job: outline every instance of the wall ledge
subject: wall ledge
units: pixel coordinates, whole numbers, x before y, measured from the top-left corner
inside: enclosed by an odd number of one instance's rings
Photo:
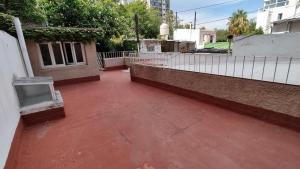
[[[98,75],[94,76],[89,76],[85,77],[77,78],[62,80],[54,81],[54,85],[55,87],[58,86],[72,84],[82,83],[83,82],[98,81],[100,80],[100,76]]]
[[[119,66],[107,67],[106,68],[105,66],[104,71],[119,70],[128,69],[128,66],[124,65]]]
[[[131,71],[131,81],[142,83],[148,85],[166,90],[177,94],[193,98],[203,102],[207,102],[207,103],[216,105],[224,108],[232,110],[235,112],[246,115],[268,122],[298,131],[300,131],[300,117],[290,115],[273,110],[260,107],[253,104],[251,105],[236,101],[230,100],[225,98],[213,96],[205,93],[176,86],[167,83],[169,80],[163,81],[159,81],[159,79],[163,79],[167,77],[162,77],[158,78],[158,74],[159,76],[170,75],[170,72],[163,75],[161,75],[163,70],[159,68],[151,67],[149,69],[155,69],[156,71],[152,70],[148,70],[145,65],[144,67],[134,65]],[[169,79],[176,77],[177,80],[181,78],[178,74],[167,78],[171,78]],[[184,72],[187,73],[195,73],[193,72]],[[242,88],[245,88],[245,86],[241,85]],[[266,85],[270,85],[270,83],[266,83]],[[281,101],[286,103],[286,100]],[[141,70],[143,72],[137,72]],[[290,86],[294,88],[296,86]],[[175,69],[171,71],[176,71]],[[209,77],[210,79],[214,77]]]

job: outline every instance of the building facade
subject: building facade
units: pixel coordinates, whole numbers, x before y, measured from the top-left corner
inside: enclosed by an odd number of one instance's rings
[[[170,8],[170,0],[144,0],[147,4],[148,6],[159,10],[162,16],[165,16],[168,10],[169,12]]]
[[[286,19],[282,20],[273,22],[272,30],[272,34],[287,33],[289,33],[300,32],[300,17],[296,18]]]
[[[76,42],[40,42],[38,43],[32,40],[27,40],[26,43],[32,66],[34,74],[37,76],[49,76],[53,77],[53,79],[57,83],[69,80],[73,80],[77,79],[79,81],[85,79],[100,79],[99,74],[99,68],[97,64],[96,47],[95,42],[86,43]]]
[[[160,40],[154,39],[144,39],[140,41],[140,52],[143,53],[160,53],[161,51],[161,45]]]
[[[257,23],[256,28],[262,27],[265,34],[266,33],[271,33],[272,31],[272,26],[273,22],[275,22],[286,19],[296,18],[300,17],[300,12],[299,8],[300,2],[299,0],[264,0],[264,7],[260,9],[259,10],[257,14]]]
[[[210,43],[215,43],[216,41],[216,31],[214,30],[210,30],[192,29],[176,29],[174,32],[174,40],[183,41],[192,41],[196,43],[196,49],[203,49],[205,44]]]

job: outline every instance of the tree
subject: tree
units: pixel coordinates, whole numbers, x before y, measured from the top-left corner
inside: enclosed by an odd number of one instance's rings
[[[136,0],[124,6],[128,13],[127,16],[129,18],[127,18],[130,22],[131,31],[129,32],[128,37],[134,37],[134,22],[133,18],[135,14],[137,14],[139,18],[139,31],[142,38],[156,38],[159,34],[159,27],[161,23],[161,17],[158,10],[152,8],[148,8],[145,2],[141,0]]]
[[[247,35],[252,35],[263,34],[264,33],[262,28],[261,27],[257,29],[256,26],[256,21],[253,19],[252,18],[249,22],[249,29],[247,31]]]
[[[158,10],[147,7],[146,3],[142,0],[137,0],[131,3],[124,5],[120,5],[117,0],[0,0],[0,12],[2,12],[16,16],[19,16],[22,22],[32,24],[38,23],[53,27],[74,27],[97,28],[102,28],[104,32],[103,40],[99,44],[103,45],[107,49],[115,45],[111,43],[119,43],[125,38],[131,38],[135,37],[134,24],[133,16],[138,13],[139,19],[139,25],[140,33],[142,38],[156,38],[159,34],[159,27],[161,23],[161,17]],[[167,18],[167,22],[171,25],[174,21],[173,17],[170,13],[170,17]]]
[[[0,7],[0,12],[1,12],[18,17],[20,18],[23,23],[28,24],[41,24],[45,22],[46,18],[46,17],[38,4],[36,0],[0,0],[1,8]]]
[[[247,12],[246,12],[243,10],[238,10],[231,15],[233,16],[229,18],[229,20],[228,24],[229,28],[228,28],[230,33],[236,36],[242,35],[242,34],[246,33],[249,28],[249,21],[247,17]]]
[[[47,17],[47,21],[49,26],[58,27],[75,27],[98,28],[102,28],[104,31],[104,36],[100,43],[102,45],[104,45],[104,48],[109,48],[110,44],[110,40],[115,37],[117,38],[122,35],[125,34],[128,29],[126,18],[123,13],[124,11],[124,7],[116,3],[115,0],[39,0],[40,5],[43,9]]]
[[[41,0],[40,2],[47,16],[47,19],[49,26],[53,26],[72,27],[84,27],[83,25],[89,26],[90,28],[93,23],[87,20],[89,17],[90,12],[89,9],[93,9],[94,8],[89,6],[91,5],[88,0]]]
[[[220,42],[226,42],[227,41],[227,37],[229,33],[227,30],[223,29],[218,29],[220,30],[216,30],[216,32],[217,40],[215,41]]]
[[[169,26],[169,35],[170,33],[169,38],[172,39],[173,37],[173,33],[175,25],[175,21],[176,19],[172,10],[169,10],[166,15],[166,22]]]
[[[84,27],[95,28],[100,27],[111,32],[115,33],[121,30],[114,30],[117,28],[121,27],[124,19],[125,19],[119,12],[119,6],[112,0],[40,0],[41,5],[43,8],[47,16],[48,24],[51,26],[76,27]]]

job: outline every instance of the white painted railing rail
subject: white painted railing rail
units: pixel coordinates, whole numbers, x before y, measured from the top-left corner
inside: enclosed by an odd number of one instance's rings
[[[125,57],[130,57],[132,54],[136,54],[132,51],[117,51],[113,52],[97,52],[97,61],[100,68],[101,69],[103,69],[112,66],[121,66],[120,64],[122,63],[124,65],[124,61],[122,62],[122,59],[123,61]]]
[[[245,57],[240,57],[232,56],[225,54],[202,54],[180,53],[140,53],[138,54],[130,54],[128,58],[130,64],[136,63],[160,67],[165,68],[204,73],[226,76],[241,78],[264,81],[272,82],[295,85],[300,85],[300,57],[263,57],[259,56]]]

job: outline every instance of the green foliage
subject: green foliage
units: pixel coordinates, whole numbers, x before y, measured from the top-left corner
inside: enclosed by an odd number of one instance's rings
[[[228,49],[229,47],[229,43],[227,42],[219,42],[215,43],[211,43],[205,44],[205,48],[209,48],[220,49]]]
[[[0,9],[0,13],[1,12],[18,17],[19,17],[22,22],[28,24],[40,24],[45,22],[46,18],[44,14],[42,9],[39,6],[36,0],[2,0],[3,5],[4,3],[4,8]]]
[[[264,33],[263,29],[264,28],[260,27],[259,28],[255,30],[254,34],[257,35],[265,34]]]
[[[116,45],[110,40],[114,37],[119,37],[129,32],[128,21],[127,17],[126,10],[123,5],[119,5],[113,0],[40,0],[41,7],[43,8],[47,17],[48,23],[50,26],[55,27],[61,26],[64,27],[76,27],[99,28],[103,29],[101,30],[102,35],[101,38],[97,38],[100,46],[105,50],[109,49],[113,50]]]
[[[113,38],[106,41],[103,41],[102,39],[101,43],[98,43],[98,50],[100,47],[101,51],[99,52],[104,52],[119,51],[123,51],[123,39],[122,37],[116,38],[118,37],[113,37]]]
[[[37,41],[73,41],[88,42],[98,40],[102,40],[104,35],[104,31],[100,28],[78,28],[56,27],[23,27],[23,33],[26,39],[31,39]],[[14,36],[16,36],[16,32],[13,23],[13,16],[1,13],[0,14],[0,29],[5,31]]]
[[[114,38],[105,42],[106,43],[98,43],[97,48],[98,50],[99,48],[99,52],[103,52],[118,51],[136,51],[137,49],[136,41],[134,40],[124,40],[123,37],[121,38]]]
[[[75,27],[82,27],[82,24],[86,24],[86,20],[88,16],[88,9],[89,5],[87,0],[41,0],[40,2],[41,6],[44,10],[47,17],[48,24],[51,26]]]
[[[253,20],[250,20],[249,25],[249,27],[246,33],[244,34],[249,35],[251,35],[264,34],[263,29],[261,27],[257,29],[256,28],[256,24],[255,20],[251,19]]]
[[[247,12],[246,12],[242,10],[238,10],[232,14],[232,18],[231,16],[228,23],[229,28],[228,26],[229,33],[236,36],[243,35],[248,35],[263,34],[263,32],[262,28],[256,29],[256,23],[254,20],[250,20],[250,22],[247,17]]]
[[[105,32],[105,38],[110,38],[114,35],[117,36],[123,33],[123,28],[125,21],[125,17],[120,14],[121,8],[118,4],[111,0],[99,0],[95,1],[87,0],[41,0],[41,5],[45,12],[48,19],[48,24],[51,26],[74,27],[80,27],[97,28],[101,27]]]
[[[223,29],[218,29],[220,30],[216,30],[216,34],[217,38],[216,41],[219,42],[227,42],[227,35],[230,33],[228,31]]]
[[[127,18],[129,22],[130,28],[131,28],[129,32],[128,37],[134,37],[134,21],[133,19],[135,14],[137,14],[139,18],[139,32],[141,36],[141,38],[148,38],[148,39],[152,38],[156,38],[159,34],[159,27],[161,23],[161,16],[159,15],[159,11],[147,7],[144,1],[140,0],[137,0],[125,5],[125,8],[128,14],[127,13]]]
[[[133,40],[124,40],[123,45],[123,50],[126,51],[136,51],[137,49],[137,44],[136,46],[137,42]]]
[[[169,38],[172,39],[173,39],[173,32],[175,27],[175,23],[176,17],[174,15],[173,11],[171,10],[167,12],[166,17],[166,22],[169,26],[169,34],[170,32]]]
[[[0,30],[3,30],[13,35],[15,35],[13,20],[13,16],[7,14],[1,13],[0,14]]]
[[[67,40],[90,41],[96,39],[102,48],[109,50],[116,50],[124,47],[124,39],[135,38],[135,25],[133,17],[137,13],[139,17],[139,29],[141,38],[156,38],[159,34],[159,27],[161,23],[161,16],[159,15],[159,11],[147,7],[144,1],[140,0],[135,1],[126,5],[120,5],[114,0],[0,0],[6,6],[1,10],[5,13],[20,17],[22,24],[28,27],[23,29],[25,37],[39,41],[46,40]],[[13,29],[12,22],[8,22],[13,17],[8,17],[8,15],[2,14],[0,16],[1,29],[7,31],[13,35],[15,31]],[[171,29],[173,28],[174,18],[173,14],[171,12],[168,16],[167,21]],[[49,26],[42,28],[41,24]],[[116,41],[116,39],[121,39],[121,41]]]
[[[247,12],[246,12],[243,10],[238,10],[231,15],[233,16],[229,18],[229,22],[228,23],[229,27],[228,29],[230,33],[236,36],[243,35],[241,34],[246,33],[249,28],[249,21],[247,17]]]
[[[36,27],[32,28],[28,27],[26,29],[26,26],[23,30],[24,36],[28,39],[32,39],[36,41],[71,41],[88,42],[97,40],[103,38],[103,30],[99,28],[95,29],[96,28],[78,28],[58,27]]]

